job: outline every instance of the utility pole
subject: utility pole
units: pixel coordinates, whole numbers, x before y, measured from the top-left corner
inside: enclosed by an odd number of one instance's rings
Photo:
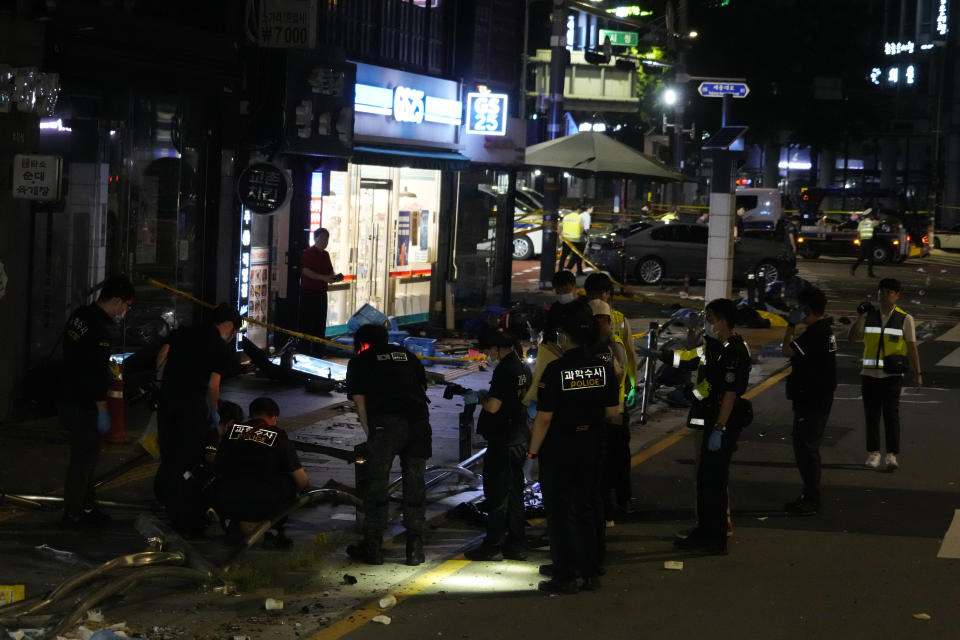
[[[551,39],[551,54],[549,96],[549,118],[547,126],[547,139],[552,140],[561,136],[563,115],[565,75],[568,57],[566,35],[566,21],[567,17],[566,0],[553,0]],[[543,238],[542,245],[539,289],[549,289],[552,285],[552,279],[555,272],[557,241],[557,220],[560,192],[559,171],[551,170],[547,173],[544,190]]]
[[[677,0],[677,18],[676,31],[672,35],[676,43],[677,55],[677,63],[675,69],[675,78],[682,78],[687,75],[685,38],[689,31],[688,26],[688,9],[687,0]],[[674,149],[673,159],[676,170],[682,172],[684,160],[683,148],[684,144],[683,138],[684,132],[684,112],[685,92],[678,91],[678,97],[675,110]],[[679,207],[682,203],[683,182],[676,182],[674,189],[674,204]]]

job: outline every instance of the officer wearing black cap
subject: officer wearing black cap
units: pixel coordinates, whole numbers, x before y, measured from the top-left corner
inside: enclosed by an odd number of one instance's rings
[[[387,523],[388,483],[390,470],[395,456],[400,456],[403,487],[403,520],[406,531],[406,563],[412,567],[424,562],[422,537],[425,518],[425,487],[424,478],[426,463],[432,452],[432,434],[429,421],[426,374],[423,366],[415,355],[402,347],[388,343],[388,332],[382,325],[368,324],[359,328],[354,337],[356,355],[349,361],[346,380],[348,395],[353,401],[366,436],[370,454],[367,460],[367,487],[364,497],[363,541],[346,547],[347,554],[355,560],[378,565],[383,563],[382,536]]]
[[[523,492],[525,481],[523,469],[530,436],[525,408],[522,401],[531,380],[531,372],[518,356],[515,338],[502,331],[489,328],[481,334],[478,347],[486,353],[488,365],[494,367],[489,390],[478,394],[482,410],[477,423],[477,431],[488,442],[483,461],[483,485],[487,516],[486,537],[480,545],[464,553],[469,560],[499,560],[501,555],[506,559],[523,560],[527,557],[525,540]]]
[[[649,357],[659,357],[679,369],[696,370],[696,382],[691,390],[692,404],[688,419],[688,427],[704,431],[697,470],[697,526],[688,537],[674,541],[678,548],[707,553],[725,554],[727,550],[728,486],[730,464],[741,430],[752,421],[752,406],[741,398],[747,387],[751,367],[749,350],[741,337],[734,332],[736,307],[732,300],[716,299],[706,305],[705,343],[692,350],[659,352],[652,349],[638,348],[638,354]]]
[[[547,366],[539,383],[536,414],[528,457],[540,457],[540,475],[550,540],[552,566],[541,567],[541,572],[552,576],[551,580],[540,582],[538,589],[546,593],[576,593],[580,588],[591,590],[599,588],[600,558],[598,502],[602,437],[606,422],[616,420],[619,414],[619,383],[611,365],[604,362],[592,351],[598,337],[597,325],[589,306],[584,302],[572,302],[564,308],[558,327],[558,340],[564,354]]]
[[[63,334],[64,373],[61,418],[69,432],[70,456],[64,491],[64,512],[60,526],[70,529],[102,528],[109,520],[109,516],[95,508],[94,500],[94,474],[101,438],[111,427],[106,401],[108,385],[110,379],[109,360],[111,349],[111,324],[124,316],[131,305],[134,295],[134,287],[124,275],[105,279],[96,302],[76,309],[68,319]]]
[[[218,408],[221,380],[235,371],[235,355],[229,344],[235,337],[241,325],[240,315],[232,305],[223,303],[214,308],[207,323],[182,327],[172,332],[158,353],[156,364],[157,379],[160,387],[158,411],[158,436],[161,459],[154,486],[156,497],[166,508],[175,528],[188,535],[195,536],[202,534],[205,506],[199,488],[192,480],[193,471],[202,463],[206,444],[220,423]]]

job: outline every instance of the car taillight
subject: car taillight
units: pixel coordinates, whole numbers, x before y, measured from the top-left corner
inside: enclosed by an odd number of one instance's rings
[[[912,236],[908,235],[906,237],[906,242],[909,243],[911,242],[911,237]]]
[[[926,236],[923,236],[921,241],[923,245],[924,244],[929,244],[929,237],[925,235]]]
[[[620,241],[613,241],[611,244],[613,249],[619,250],[621,250],[625,247],[624,242]]]

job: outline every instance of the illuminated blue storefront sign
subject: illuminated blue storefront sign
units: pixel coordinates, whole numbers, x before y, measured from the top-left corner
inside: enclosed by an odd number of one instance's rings
[[[355,136],[374,138],[387,138],[448,144],[456,144],[457,133],[463,117],[463,105],[459,98],[459,83],[357,62],[357,81],[355,87]]]
[[[470,92],[467,97],[467,114],[466,133],[471,134],[491,135],[502,136],[506,134],[508,94],[498,94],[482,92]]]

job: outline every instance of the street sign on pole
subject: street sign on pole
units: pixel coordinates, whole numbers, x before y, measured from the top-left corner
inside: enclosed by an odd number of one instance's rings
[[[707,81],[700,84],[698,88],[698,93],[703,97],[712,97],[721,98],[728,95],[734,98],[745,98],[749,93],[749,88],[746,83],[724,82],[713,82]]]
[[[639,41],[639,37],[637,33],[633,32],[613,30],[603,29],[599,29],[598,48],[604,44],[606,37],[610,37],[610,44],[613,46],[637,46]]]

